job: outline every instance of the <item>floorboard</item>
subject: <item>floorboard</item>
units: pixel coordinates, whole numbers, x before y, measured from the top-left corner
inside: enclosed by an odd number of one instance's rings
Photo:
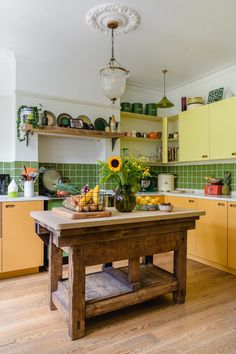
[[[42,273],[4,280],[0,280],[0,353],[7,354],[25,353],[38,354],[90,353],[95,354],[131,354],[135,353],[158,354],[170,353],[209,354],[225,353],[230,354],[236,354],[236,276],[220,271],[199,263],[188,260],[187,295],[185,304],[173,305],[171,295],[162,296],[153,301],[148,302],[87,320],[87,334],[84,338],[71,342],[68,336],[66,323],[58,311],[50,311],[48,307],[47,273]],[[172,270],[172,258],[170,254],[154,256],[155,263],[170,271]],[[99,267],[92,267],[86,272],[98,271]]]

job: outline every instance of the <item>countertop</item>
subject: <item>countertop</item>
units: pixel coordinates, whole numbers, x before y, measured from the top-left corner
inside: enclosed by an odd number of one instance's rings
[[[96,218],[79,219],[75,220],[67,219],[64,217],[60,216],[52,211],[32,211],[30,214],[35,220],[42,224],[55,230],[62,230],[89,227],[110,225],[127,224],[147,221],[170,220],[168,219],[186,218],[200,216],[205,215],[205,211],[179,208],[174,208],[173,212],[166,212],[157,210],[155,211],[139,211],[135,210],[130,213],[123,213],[119,212],[114,208],[107,208],[112,211],[112,216],[108,217]]]
[[[33,197],[24,197],[23,194],[19,194],[19,196],[15,198],[10,198],[6,195],[0,195],[0,202],[20,202],[33,201],[48,200],[50,199],[46,196],[36,195]]]
[[[236,201],[236,193],[234,192],[230,194],[232,195],[205,195],[203,190],[185,190],[177,189],[177,190],[170,192],[139,192],[138,195],[143,196],[147,195],[160,196],[170,196],[183,197],[192,198],[209,199],[213,200],[232,201]]]
[[[153,196],[175,196],[179,197],[196,198],[204,199],[219,200],[232,202],[232,201],[236,202],[236,192],[232,192],[231,195],[225,196],[227,195],[204,195],[204,194],[203,190],[185,190],[177,189],[177,190],[170,192],[141,192],[137,193],[137,195],[142,196],[148,195],[148,196],[152,195]],[[55,197],[51,197],[39,195],[35,195],[34,197],[25,197],[20,192],[19,197],[15,198],[10,198],[6,195],[0,195],[0,202],[17,202],[41,200],[52,200],[56,199],[56,200],[60,199],[62,200],[66,198],[62,197],[63,198]]]

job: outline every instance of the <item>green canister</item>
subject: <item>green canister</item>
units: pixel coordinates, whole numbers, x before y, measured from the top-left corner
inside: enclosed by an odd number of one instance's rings
[[[146,103],[145,111],[146,115],[157,116],[157,104],[155,103],[148,103],[147,105]]]
[[[132,106],[130,102],[122,102],[121,105],[121,111],[127,112],[131,112],[132,110]]]
[[[132,112],[134,113],[143,114],[143,104],[141,103],[133,103],[132,106]]]

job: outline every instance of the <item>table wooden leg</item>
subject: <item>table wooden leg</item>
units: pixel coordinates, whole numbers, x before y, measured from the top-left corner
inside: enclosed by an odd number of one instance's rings
[[[187,231],[182,231],[180,236],[179,241],[178,249],[174,251],[174,274],[178,282],[178,290],[176,290],[173,294],[173,302],[176,303],[184,303],[185,301],[186,292],[186,288],[187,256]]]
[[[69,294],[68,292],[69,300],[69,320],[68,318],[69,326],[69,334],[72,340],[74,340],[83,337],[85,334],[85,268],[83,258],[83,249],[71,246],[73,247],[69,247],[69,255],[68,253],[69,261]]]
[[[141,287],[140,278],[140,258],[138,257],[136,258],[129,259],[128,272],[128,280],[131,285],[132,283],[132,290],[137,290]]]
[[[54,304],[52,300],[52,293],[57,290],[58,280],[59,282],[62,278],[62,251],[61,249],[56,247],[53,243],[53,236],[51,233],[50,237],[49,250],[49,288],[49,305],[51,310],[56,310],[56,306]]]

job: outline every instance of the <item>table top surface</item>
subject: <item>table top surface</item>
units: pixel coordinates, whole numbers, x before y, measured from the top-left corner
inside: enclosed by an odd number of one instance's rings
[[[32,211],[30,214],[32,218],[36,221],[55,230],[64,230],[88,227],[96,227],[110,225],[128,224],[133,223],[153,221],[164,220],[168,220],[180,218],[186,218],[197,217],[205,215],[205,211],[199,210],[176,208],[171,212],[155,211],[145,211],[135,210],[131,212],[122,213],[117,211],[115,208],[107,208],[112,212],[112,216],[108,217],[94,218],[80,219],[72,220],[62,216],[56,214],[51,211]]]

